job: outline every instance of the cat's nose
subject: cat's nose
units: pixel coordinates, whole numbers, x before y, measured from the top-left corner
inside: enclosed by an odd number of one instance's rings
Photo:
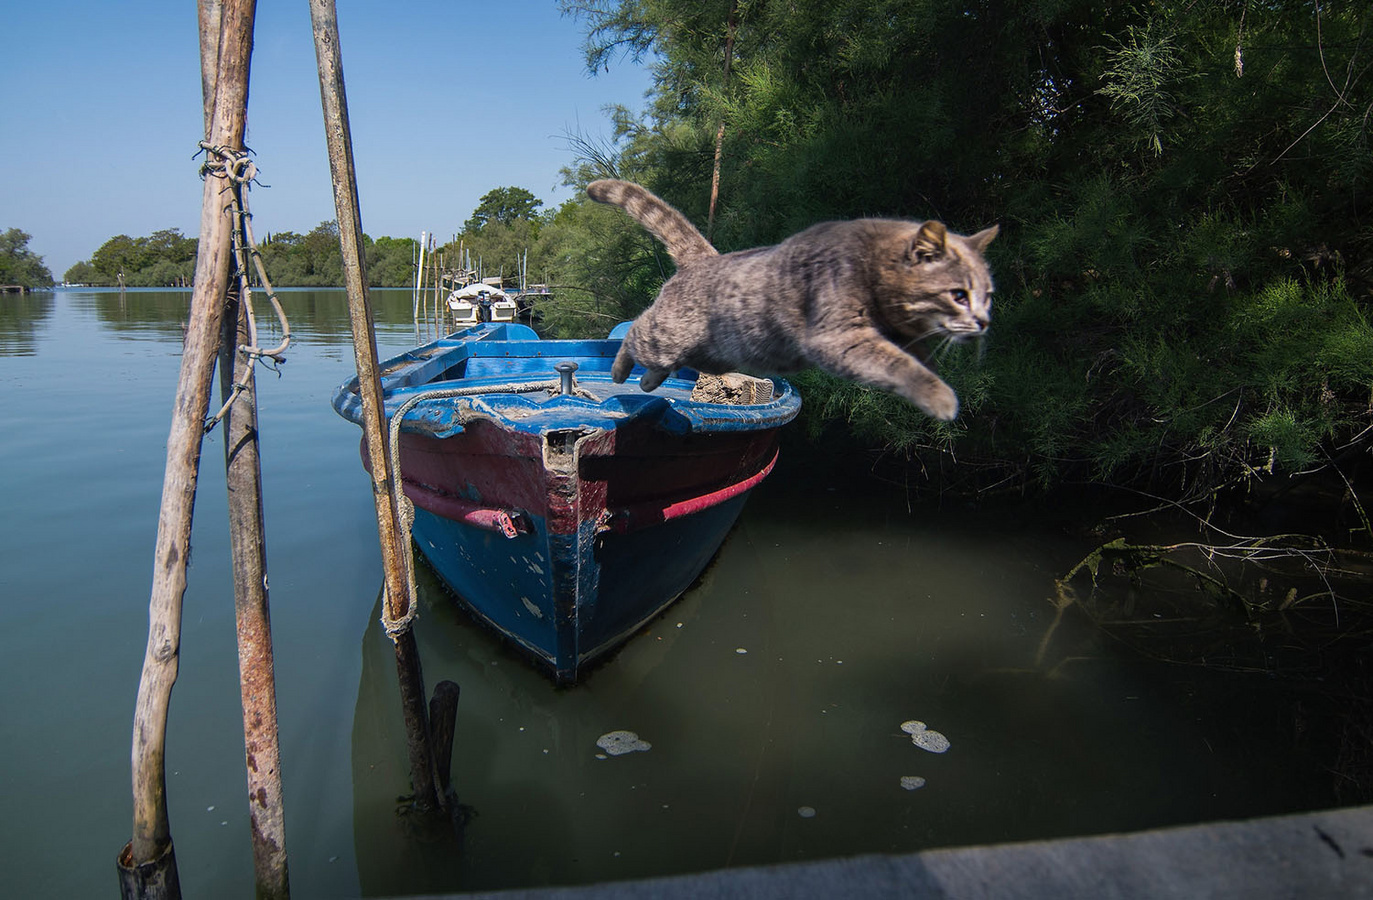
[[[989,318],[981,315],[974,315],[974,320],[978,328],[979,332],[987,330],[989,326]]]

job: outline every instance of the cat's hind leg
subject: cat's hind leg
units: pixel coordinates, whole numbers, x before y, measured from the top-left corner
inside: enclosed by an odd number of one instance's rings
[[[651,392],[661,385],[665,379],[669,376],[671,370],[663,369],[650,369],[643,374],[640,378],[640,388],[646,392]]]

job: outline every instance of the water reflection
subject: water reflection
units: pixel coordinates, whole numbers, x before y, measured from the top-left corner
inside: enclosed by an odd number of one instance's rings
[[[189,289],[131,289],[124,291],[74,292],[68,294],[69,301],[78,307],[88,307],[102,326],[121,338],[161,340],[169,338],[179,342],[182,338],[192,294]]]
[[[52,292],[29,292],[22,294],[0,294],[0,356],[31,356],[36,353],[37,337],[52,316],[54,308],[54,296]]]
[[[912,519],[901,497],[779,466],[780,476],[759,490],[715,562],[695,588],[578,687],[557,690],[460,613],[426,569],[420,590],[423,612],[416,629],[429,684],[448,678],[462,685],[453,781],[462,801],[476,807],[463,851],[405,840],[393,813],[395,797],[407,791],[406,759],[391,652],[374,613],[363,642],[363,675],[354,727],[355,842],[364,893],[451,891],[583,883],[865,853],[1117,831],[1302,808],[1329,794],[1318,771],[1294,771],[1277,691],[1258,698],[1247,683],[1204,671],[1186,674],[1122,655],[1082,617],[1053,622],[1052,580],[1083,546],[1041,522],[948,512]],[[613,731],[632,732],[652,749],[612,756],[597,742]],[[1035,661],[1050,626],[1054,637],[1042,665]]]
[[[99,290],[74,290],[65,292],[65,297],[75,308],[90,311],[103,326],[119,337],[181,340],[187,320],[192,293],[189,289],[132,288],[125,291]],[[277,291],[295,338],[346,348],[352,343],[347,296],[339,289],[285,288]],[[412,295],[408,289],[374,289],[370,290],[370,301],[376,321],[403,331],[411,331]],[[255,290],[254,297],[259,328],[274,336],[278,328],[275,317],[271,314],[264,294]]]
[[[267,524],[292,880],[301,897],[594,881],[788,860],[1128,829],[1329,807],[1340,761],[1312,722],[1345,723],[1366,747],[1368,733],[1330,681],[1296,686],[1282,678],[1148,663],[1071,609],[1039,652],[1054,613],[1054,582],[1096,544],[1022,508],[976,514],[907,502],[901,492],[806,451],[793,431],[775,472],[755,493],[714,565],[686,597],[577,688],[558,691],[463,617],[433,581],[424,583],[417,631],[430,687],[446,677],[462,684],[453,781],[475,812],[464,848],[418,843],[400,831],[393,811],[409,780],[392,649],[375,621],[380,562],[370,491],[358,457],[358,432],[329,407],[330,392],[353,372],[346,301],[341,291],[283,291],[297,341],[283,376],[259,379]],[[148,581],[187,291],[68,291],[6,299],[0,318],[0,375],[6,424],[0,438],[10,514],[2,518],[4,596],[45,613],[0,634],[6,803],[23,814],[0,818],[0,839],[26,862],[7,883],[7,897],[99,897],[112,883],[111,858],[129,834],[129,723],[147,636]],[[204,451],[178,683],[170,722],[168,799],[187,896],[240,898],[253,892],[219,432]],[[374,291],[383,356],[413,345],[409,291]],[[1156,585],[1119,580],[1121,628],[1169,610]],[[652,749],[611,757],[596,741],[615,730],[633,732]],[[901,723],[921,722],[950,742],[938,755],[914,743]],[[1092,512],[1062,504],[1065,516],[1091,523]]]

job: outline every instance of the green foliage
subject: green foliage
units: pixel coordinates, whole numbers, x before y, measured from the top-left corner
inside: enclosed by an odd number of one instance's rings
[[[527,190],[519,187],[500,187],[492,190],[483,195],[478,206],[464,225],[465,233],[478,232],[491,225],[510,227],[519,222],[533,222],[538,209],[543,203]]]
[[[396,238],[383,236],[373,241],[365,238],[366,250],[365,254],[368,279],[371,286],[382,286],[395,287],[413,285],[415,277],[415,267],[418,257],[419,241],[411,238]]]
[[[1103,85],[1098,92],[1110,100],[1111,111],[1122,117],[1138,135],[1137,141],[1157,155],[1163,154],[1163,131],[1167,120],[1175,115],[1174,98],[1167,88],[1183,69],[1181,55],[1168,26],[1153,18],[1140,25],[1126,25],[1124,37],[1112,40],[1114,47],[1109,53],[1101,78]]]
[[[499,188],[487,193],[462,234],[437,250],[445,268],[459,268],[468,261],[486,277],[503,276],[510,285],[523,267],[529,284],[549,284],[552,294],[536,301],[540,330],[552,337],[603,337],[615,323],[631,319],[648,304],[671,269],[670,261],[649,235],[618,210],[588,201],[583,191],[588,181],[620,172],[605,170],[608,164],[633,168],[631,150],[637,125],[620,111],[617,137],[610,147],[598,147],[575,136],[587,157],[576,169],[563,172],[567,182],[576,188],[578,196],[551,213],[535,215],[542,202],[522,188]]]
[[[80,261],[72,265],[64,275],[64,281],[71,284],[89,285],[97,283],[99,275],[89,261]]]
[[[1008,474],[1047,485],[1067,477],[1160,482],[1202,491],[1260,469],[1300,471],[1351,440],[1368,443],[1373,387],[1373,337],[1367,317],[1373,294],[1373,233],[1367,203],[1373,175],[1366,3],[1091,4],[1083,0],[1008,0],[971,4],[934,0],[847,0],[841,3],[778,3],[773,0],[600,0],[562,5],[586,24],[588,62],[596,70],[624,55],[655,61],[655,106],[616,154],[585,154],[601,172],[623,168],[702,224],[706,219],[716,134],[725,128],[721,180],[713,241],[724,250],[771,243],[823,218],[869,215],[940,218],[966,234],[997,220],[1004,228],[989,254],[999,285],[992,332],[980,354],[957,348],[937,361],[964,404],[954,426],[933,424],[900,402],[817,373],[800,378],[813,428],[837,425],[914,456],[948,453],[999,480]],[[660,277],[645,252],[605,234],[565,240],[589,266],[596,258],[604,294],[643,297]],[[726,79],[724,48],[733,24],[731,71]]]
[[[0,233],[0,284],[12,285],[17,284],[29,289],[51,287],[53,283],[52,276],[40,257],[28,249],[28,242],[32,239],[30,235],[17,228],[10,228]]]
[[[169,228],[145,237],[115,236],[104,243],[88,261],[78,262],[69,269],[64,278],[71,283],[108,286],[118,284],[121,272],[126,286],[190,286],[194,275],[197,241]],[[274,286],[339,286],[343,284],[341,250],[336,222],[322,222],[306,235],[285,231],[267,235],[258,242],[263,262]],[[373,286],[405,286],[413,283],[417,240],[383,237],[374,242],[364,235],[363,240],[369,283]]]
[[[670,261],[646,233],[617,209],[583,200],[571,200],[562,205],[541,231],[540,260],[556,290],[550,300],[539,305],[543,329],[552,337],[602,337],[618,322],[631,319],[649,304],[670,269]]]
[[[126,286],[168,286],[189,285],[193,277],[197,240],[183,236],[178,229],[164,229],[145,237],[135,238],[122,234],[109,239],[96,250],[89,261],[78,262],[66,274],[66,281],[96,285],[119,285],[121,276]]]

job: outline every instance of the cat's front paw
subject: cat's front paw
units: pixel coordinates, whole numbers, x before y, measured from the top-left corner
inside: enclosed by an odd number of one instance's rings
[[[933,385],[925,388],[918,397],[912,398],[916,405],[933,418],[944,421],[951,421],[956,418],[959,407],[959,403],[956,393],[946,384],[940,381]]]

